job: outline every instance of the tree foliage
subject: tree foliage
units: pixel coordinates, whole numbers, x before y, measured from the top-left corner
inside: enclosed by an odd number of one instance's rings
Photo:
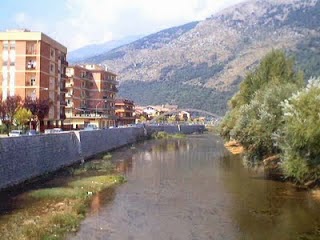
[[[303,85],[303,74],[300,72],[297,73],[294,68],[294,61],[292,58],[288,58],[283,51],[277,50],[273,50],[262,59],[260,65],[252,72],[248,73],[245,79],[240,85],[240,89],[238,93],[231,99],[230,104],[232,108],[240,107],[245,104],[249,104],[254,97],[256,92],[259,90],[263,91],[272,85],[278,85],[286,83],[292,83],[301,86]]]
[[[287,58],[283,51],[275,50],[270,53],[262,60],[260,65],[252,72],[248,74],[244,81],[241,83],[239,92],[231,99],[230,103],[231,109],[228,114],[224,118],[220,127],[220,133],[226,139],[234,139],[241,143],[247,151],[247,159],[251,161],[262,159],[280,151],[279,147],[274,144],[273,133],[279,130],[282,124],[282,113],[281,102],[288,98],[303,85],[303,79],[302,74],[296,72],[294,68],[294,62],[291,58]]]
[[[320,106],[320,78],[309,80],[307,87],[283,102],[282,107],[284,113],[283,118],[284,122],[283,127],[278,135],[277,139],[283,153],[283,167],[287,175],[293,177],[301,182],[305,181],[307,179],[318,179],[320,175],[320,113],[319,104]]]
[[[24,128],[27,123],[31,121],[32,116],[32,112],[26,108],[20,107],[16,113],[15,112],[14,118],[16,123],[19,127]]]
[[[49,100],[43,100],[37,99],[33,100],[32,98],[26,98],[24,103],[24,107],[29,110],[30,110],[32,114],[34,117],[34,121],[38,124],[40,125],[40,129],[42,129],[42,123],[45,117],[49,112],[50,107],[50,103]]]

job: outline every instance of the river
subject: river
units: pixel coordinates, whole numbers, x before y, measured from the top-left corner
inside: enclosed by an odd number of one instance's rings
[[[298,239],[302,240],[320,239],[320,191],[306,191],[300,190],[288,183],[273,181],[265,179],[263,171],[243,167],[241,157],[232,155],[224,148],[222,140],[217,136],[209,134],[187,136],[185,139],[153,140],[143,142],[117,150],[112,153],[112,160],[116,165],[118,170],[125,175],[128,181],[119,186],[94,195],[88,215],[82,223],[79,231],[68,235],[67,240],[201,240],[220,239],[260,240],[278,239],[285,240]],[[31,189],[24,189],[23,193],[6,195],[0,192],[0,236],[10,236],[10,231],[18,231],[19,225],[16,230],[5,228],[7,219],[24,218],[23,223],[29,223],[28,214],[47,207],[22,196],[30,190],[45,187],[53,187],[66,186],[69,182],[74,181],[77,176],[68,175],[68,170],[47,181],[30,185]],[[22,221],[18,219],[16,226]]]
[[[287,183],[265,180],[263,172],[244,168],[241,162],[241,158],[228,153],[219,137],[212,135],[194,135],[184,139],[148,141],[137,145],[133,148],[120,150],[113,153],[113,158],[119,169],[127,176],[128,182],[117,188],[110,201],[105,200],[109,194],[107,193],[96,196],[92,204],[91,212],[81,225],[80,232],[68,238],[74,240],[107,239],[114,240],[165,240],[250,239],[320,239],[320,201],[318,195],[310,191],[302,191]]]

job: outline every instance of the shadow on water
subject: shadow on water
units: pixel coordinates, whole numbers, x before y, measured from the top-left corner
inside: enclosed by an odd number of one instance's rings
[[[119,170],[127,175],[128,183],[116,189],[114,201],[100,208],[97,215],[92,215],[84,221],[80,230],[72,239],[138,239],[142,240],[147,239],[251,239],[319,239],[320,205],[310,192],[300,191],[289,184],[264,179],[264,172],[257,168],[251,169],[243,167],[240,157],[229,154],[224,147],[220,138],[212,135],[197,135],[184,139],[149,141],[136,146],[136,150],[130,154],[126,151],[121,151],[114,153],[115,160]]]

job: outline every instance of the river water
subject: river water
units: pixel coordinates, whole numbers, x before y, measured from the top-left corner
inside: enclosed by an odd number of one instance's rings
[[[228,153],[219,137],[211,135],[194,135],[184,139],[148,141],[137,145],[133,148],[120,150],[112,154],[119,170],[127,176],[128,182],[117,188],[113,194],[111,200],[108,192],[95,196],[91,206],[91,212],[81,225],[80,232],[68,238],[74,240],[88,240],[92,239],[115,240],[180,240],[259,239],[320,239],[320,199],[317,193],[299,190],[288,184],[264,179],[263,172],[244,168],[239,157],[233,156]]]

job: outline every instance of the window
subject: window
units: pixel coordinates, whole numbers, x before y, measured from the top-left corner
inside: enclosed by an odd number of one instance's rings
[[[53,49],[50,49],[50,56],[53,57],[54,57],[55,54],[53,53],[55,53]]]
[[[30,85],[33,86],[35,86],[35,81],[36,81],[33,77],[30,81]]]
[[[50,71],[53,72],[54,70],[54,64],[50,64]]]
[[[3,61],[3,66],[7,66],[8,64],[8,62],[7,61]]]
[[[8,50],[8,42],[4,42],[3,45],[3,50]]]
[[[10,64],[10,66],[15,66],[15,62],[13,61],[11,61]]]

